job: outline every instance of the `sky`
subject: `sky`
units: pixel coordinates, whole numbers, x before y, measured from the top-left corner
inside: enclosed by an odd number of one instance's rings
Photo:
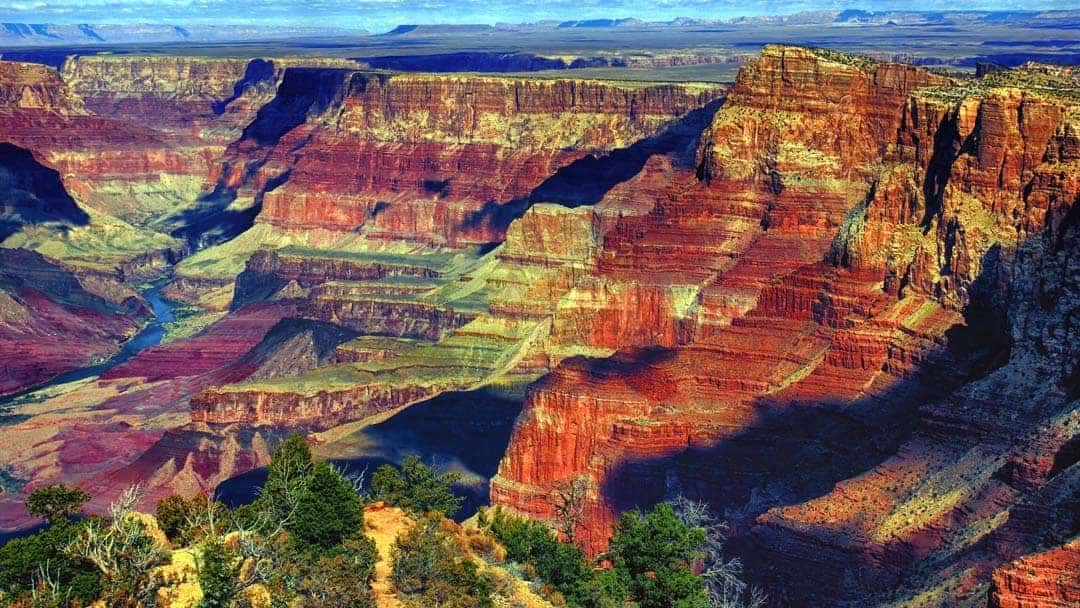
[[[850,8],[873,10],[911,10],[911,0],[865,0],[859,3],[836,0],[0,0],[0,22],[43,23],[164,23],[172,25],[223,24],[354,27],[376,32],[385,31],[401,24],[455,23],[518,23],[549,19],[562,20],[635,17],[652,21],[663,21],[678,17],[719,18],[767,14],[787,14],[807,10],[836,10]],[[1080,8],[1080,0],[920,0],[918,10],[1039,10]]]

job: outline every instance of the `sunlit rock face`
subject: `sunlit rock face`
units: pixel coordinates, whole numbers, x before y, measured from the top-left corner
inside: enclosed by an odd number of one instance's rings
[[[157,56],[73,56],[60,71],[43,65],[0,61],[0,172],[3,176],[0,233],[5,247],[35,250],[75,275],[83,288],[131,312],[127,322],[98,327],[85,353],[80,347],[39,360],[50,349],[32,349],[19,367],[2,372],[11,389],[23,388],[79,366],[108,358],[146,317],[146,306],[123,304],[137,297],[135,285],[159,277],[191,248],[177,233],[189,223],[187,212],[200,198],[213,162],[253,118],[258,108],[272,98],[287,65],[346,65],[352,62],[314,59],[211,59]],[[46,293],[51,291],[30,281],[30,287]]]
[[[574,162],[655,136],[667,123],[717,97],[720,91],[680,85],[634,86],[582,81],[428,75],[391,75],[342,70],[288,69],[276,99],[264,108],[229,152],[219,171],[218,190],[261,199],[262,208],[257,221],[288,230],[353,230],[371,237],[453,246],[503,241],[507,225],[532,202],[565,202],[585,204],[590,193],[560,186],[560,171],[574,171]]]
[[[338,67],[354,65],[350,60],[292,58],[205,58],[159,55],[130,56],[90,55],[70,57],[60,70],[63,80],[91,112],[186,135],[223,145],[236,139],[261,106],[273,97],[286,69],[297,65]]]
[[[69,112],[78,112],[81,108],[78,99],[72,95],[70,89],[55,70],[43,65],[18,62],[0,62],[0,106],[6,110],[45,110]]]
[[[540,518],[553,518],[552,488],[578,476],[591,480],[590,516],[579,536],[593,551],[603,547],[616,511],[684,494],[707,499],[737,523],[737,542],[763,582],[797,605],[825,605],[875,594],[882,603],[925,592],[953,598],[985,595],[993,566],[1048,542],[1035,534],[1077,505],[1075,451],[1077,352],[1069,320],[1075,313],[1074,256],[1077,189],[1075,100],[1046,90],[1076,86],[1072,71],[1031,66],[967,89],[923,70],[805,49],[768,47],[747,66],[696,151],[697,166],[653,159],[624,192],[614,188],[597,208],[642,196],[656,202],[649,211],[625,213],[604,236],[596,268],[561,301],[552,336],[620,350],[608,360],[571,358],[529,389],[526,406],[491,489],[492,500]],[[1061,539],[1077,532],[1066,523],[1053,527]],[[1024,518],[1003,515],[1030,503]],[[971,541],[992,539],[970,552]],[[1029,459],[1058,465],[1020,465]]]
[[[140,228],[149,225],[177,249],[173,262],[195,248],[204,248],[176,265],[167,293],[196,306],[164,344],[147,349],[101,376],[38,399],[28,419],[12,427],[19,437],[38,436],[34,415],[53,415],[49,450],[12,449],[6,454],[25,490],[53,481],[79,482],[95,472],[95,510],[132,481],[144,480],[147,502],[174,490],[212,490],[217,483],[264,464],[272,445],[291,428],[321,431],[399,409],[444,393],[492,385],[513,395],[562,358],[589,347],[549,337],[559,299],[595,265],[601,237],[622,211],[592,204],[675,145],[689,151],[725,89],[698,85],[637,86],[578,81],[380,75],[330,66],[290,69],[275,59],[272,75],[260,62],[146,57],[79,57],[62,70],[90,120],[120,126],[146,139],[102,151],[91,138],[84,153],[52,156],[76,202],[95,212]],[[17,524],[25,514],[7,510],[19,497],[14,493],[5,504],[3,527]],[[43,150],[79,149],[69,140],[38,139]],[[142,176],[158,172],[166,176],[157,188],[142,189]],[[183,190],[184,203],[170,198]]]
[[[1080,582],[1075,575],[1080,569],[1080,541],[1075,540],[1067,544],[1036,554],[1023,557],[995,570],[988,604],[989,608],[1055,608],[1074,605],[1080,601]]]

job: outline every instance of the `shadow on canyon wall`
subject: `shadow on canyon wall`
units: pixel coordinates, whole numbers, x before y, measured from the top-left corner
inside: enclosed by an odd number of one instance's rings
[[[344,87],[344,80],[351,72],[346,69],[291,68],[286,70],[276,96],[258,111],[255,118],[244,130],[239,140],[230,146],[249,151],[263,149],[265,154],[247,161],[240,184],[249,183],[266,161],[266,156],[283,136],[304,123],[309,116],[325,111]],[[212,191],[202,196],[196,206],[169,218],[168,225],[176,226],[171,233],[175,237],[184,239],[193,250],[225,242],[234,238],[252,226],[261,209],[263,196],[286,182],[290,172],[286,170],[268,180],[254,195],[253,204],[243,209],[229,209],[238,197],[237,186],[225,183],[224,177],[217,183]],[[249,87],[264,81],[268,72],[273,75],[273,63],[256,59],[249,63],[244,78],[235,84],[234,97],[238,96]],[[221,175],[228,175],[232,167],[225,161]]]
[[[460,520],[469,517],[488,501],[488,481],[495,473],[508,444],[513,426],[522,407],[521,400],[509,398],[487,388],[472,391],[447,393],[408,407],[387,420],[360,430],[340,442],[346,452],[330,458],[332,462],[348,474],[365,472],[367,481],[376,468],[384,464],[399,464],[407,455],[416,455],[426,463],[441,470],[456,471],[463,474],[463,482],[455,489],[467,498],[456,518]],[[252,501],[266,478],[266,468],[262,467],[222,482],[216,490],[216,497],[232,507]]]
[[[673,121],[660,133],[640,140],[625,148],[617,149],[603,156],[592,154],[579,159],[561,168],[525,196],[502,203],[490,200],[479,210],[466,217],[463,228],[472,229],[487,226],[503,233],[514,220],[520,217],[535,203],[554,203],[573,208],[599,203],[612,188],[631,179],[641,171],[652,156],[671,155],[679,168],[694,169],[695,155],[702,135],[723,103],[719,98]]]
[[[244,76],[234,84],[233,92],[230,97],[212,103],[212,110],[216,116],[225,112],[229,104],[241,97],[249,88],[274,82],[275,66],[272,60],[258,58],[250,60],[246,67]]]
[[[130,298],[119,304],[114,303],[84,289],[79,279],[71,270],[33,251],[13,248],[0,248],[0,291],[8,292],[17,300],[21,298],[20,294],[33,293],[64,306],[92,310],[106,314],[145,314],[145,309],[135,298]]]
[[[80,208],[66,190],[57,171],[39,163],[28,149],[4,142],[0,144],[0,242],[20,230],[23,226],[53,222],[66,226],[88,225],[90,219],[88,214]]]
[[[732,525],[731,550],[742,558],[752,576],[787,605],[815,605],[822,598],[858,600],[871,590],[882,592],[901,581],[898,571],[868,565],[866,556],[854,553],[821,558],[834,566],[828,575],[836,578],[828,585],[809,592],[796,582],[800,567],[782,563],[750,533],[756,518],[771,508],[795,505],[829,494],[837,483],[872,470],[897,453],[898,448],[922,428],[921,407],[947,399],[957,389],[1006,365],[1015,349],[1009,320],[1008,299],[1001,296],[1007,272],[1017,255],[994,246],[982,258],[982,271],[969,290],[972,303],[963,311],[965,322],[946,330],[944,343],[926,357],[918,368],[882,392],[853,401],[794,401],[773,397],[756,400],[757,421],[733,436],[706,447],[688,449],[663,457],[623,461],[599,488],[607,504],[617,511],[638,507],[645,508],[680,494],[705,502]],[[1074,439],[1057,452],[1053,474],[1079,476],[1080,444]],[[1041,506],[1028,511],[1029,523],[1010,523],[1000,535],[1018,534],[1014,530],[1045,530],[1063,523],[1047,520],[1047,511]],[[1056,513],[1066,513],[1080,501],[1075,492],[1055,496],[1048,490],[1038,491],[1049,495],[1036,502],[1054,501]],[[1017,420],[1015,438],[1033,430],[1048,417],[1041,415]],[[915,559],[900,542],[883,550],[906,565]],[[963,551],[985,551],[990,540],[984,539]],[[822,531],[822,536],[843,535],[845,530],[834,527]],[[1068,379],[1070,370],[1064,369],[1061,377]],[[1076,534],[1076,526],[1063,534]]]

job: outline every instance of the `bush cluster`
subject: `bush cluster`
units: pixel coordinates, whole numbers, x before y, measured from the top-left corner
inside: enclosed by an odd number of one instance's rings
[[[478,526],[465,529],[447,518],[458,512],[463,499],[453,491],[458,475],[439,472],[410,456],[399,467],[383,466],[376,471],[366,494],[361,481],[347,477],[327,462],[314,463],[305,438],[295,434],[276,446],[261,493],[253,503],[232,510],[202,494],[190,497],[172,495],[157,503],[156,521],[134,510],[140,498],[136,487],[123,494],[106,517],[81,517],[80,508],[90,497],[80,490],[61,486],[42,487],[29,496],[27,509],[47,522],[43,530],[0,547],[0,605],[21,608],[79,608],[98,600],[117,608],[152,607],[160,584],[154,569],[166,563],[169,547],[186,547],[194,556],[202,596],[200,608],[283,608],[300,605],[315,608],[375,608],[371,587],[378,555],[374,542],[364,534],[364,502],[379,500],[408,511],[415,523],[399,535],[391,550],[391,584],[404,605],[422,608],[487,608],[516,594],[512,572],[520,573],[553,604],[573,608],[687,608],[761,606],[764,599],[741,581],[741,563],[722,557],[723,525],[713,520],[704,505],[687,501],[622,514],[613,530],[609,551],[593,562],[570,539],[585,503],[566,499],[568,518],[559,535],[544,524],[496,510],[479,513]],[[477,554],[492,563],[509,563],[504,570],[486,566]],[[563,492],[564,496],[583,497],[589,488],[582,483],[580,492]]]

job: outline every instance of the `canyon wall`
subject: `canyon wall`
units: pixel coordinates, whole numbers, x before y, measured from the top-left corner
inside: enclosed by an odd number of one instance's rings
[[[492,502],[544,520],[554,519],[553,488],[577,478],[589,481],[585,521],[575,536],[593,553],[603,550],[617,511],[684,495],[708,501],[732,526],[731,548],[779,605],[897,605],[911,602],[1054,606],[1072,597],[1053,578],[1071,563],[1080,495],[1077,330],[1080,130],[1074,70],[1034,65],[960,82],[921,69],[819,50],[769,46],[742,70],[733,88],[457,75],[389,74],[302,60],[109,57],[71,59],[62,71],[0,62],[0,125],[7,140],[55,179],[86,218],[56,205],[46,221],[19,221],[4,246],[49,249],[21,264],[41,271],[0,281],[0,332],[44,378],[114,351],[145,313],[125,286],[204,246],[177,265],[170,291],[200,305],[189,329],[64,395],[18,411],[0,455],[28,485],[91,478],[101,482],[97,509],[125,485],[146,478],[152,498],[174,489],[205,490],[263,463],[286,428],[338,432],[446,393],[488,386],[525,391],[525,406],[489,490]],[[84,341],[56,364],[27,348],[50,322]],[[60,191],[16,182],[33,206]],[[51,416],[47,438],[39,431],[41,414]]]
[[[423,75],[386,75],[357,70],[289,69],[276,96],[229,149],[217,175],[217,191],[230,200],[251,197],[259,210],[251,230],[221,249],[253,248],[235,282],[232,307],[260,301],[298,301],[301,315],[348,328],[366,337],[338,348],[341,363],[293,379],[239,384],[205,392],[192,401],[193,417],[204,422],[280,425],[299,421],[322,428],[416,402],[448,390],[466,390],[498,377],[532,378],[549,366],[545,346],[554,307],[592,259],[593,212],[578,213],[568,208],[593,202],[566,198],[612,187],[636,173],[647,159],[685,128],[683,120],[722,94],[723,89],[685,85],[627,86],[586,81]]]
[[[370,237],[454,245],[502,241],[506,226],[531,202],[557,202],[574,192],[537,190],[546,180],[591,154],[602,154],[657,134],[667,123],[718,96],[721,90],[680,85],[636,86],[583,81],[428,75],[391,75],[366,72],[288,69],[277,98],[263,109],[239,142],[232,146],[218,173],[218,189],[260,198],[263,207],[256,221],[289,230],[354,230]]]
[[[70,89],[55,70],[39,64],[0,61],[0,108],[20,110],[43,110],[73,112],[78,111],[81,105],[77,97],[72,95]]]
[[[223,146],[236,139],[261,106],[273,97],[286,69],[296,65],[345,67],[355,65],[353,61],[317,58],[224,58],[159,55],[114,56],[109,55],[69,56],[60,71],[63,79],[94,113],[156,128],[180,131]]]
[[[1077,199],[1075,102],[1067,94],[1076,79],[1071,70],[1032,66],[966,87],[925,71],[816,50],[768,47],[747,66],[698,147],[695,166],[654,160],[631,183],[657,201],[649,212],[625,214],[604,237],[596,272],[579,282],[559,306],[569,319],[553,326],[564,341],[621,350],[610,359],[569,358],[529,390],[521,418],[491,489],[492,501],[541,518],[553,519],[552,488],[582,476],[590,482],[587,522],[577,536],[593,551],[603,547],[616,511],[685,494],[710,501],[738,527],[737,541],[760,581],[798,605],[831,605],[841,600],[929,589],[955,599],[985,592],[992,566],[1041,543],[1017,524],[999,529],[1003,510],[1042,497],[1046,506],[1027,524],[1032,531],[1076,501],[1074,460],[1004,488],[995,480],[1003,459],[1030,449],[1031,432],[1046,438],[1033,450],[1052,460],[1075,429],[1072,385],[1077,363],[1069,319],[1074,309],[1068,255]],[[979,527],[998,542],[972,559],[962,548]],[[987,411],[991,392],[1011,383],[1008,401]],[[614,191],[597,208],[632,201],[633,193]],[[633,292],[630,318],[617,303],[621,292]],[[918,563],[958,564],[923,576]],[[1017,380],[1035,374],[1045,385]]]

